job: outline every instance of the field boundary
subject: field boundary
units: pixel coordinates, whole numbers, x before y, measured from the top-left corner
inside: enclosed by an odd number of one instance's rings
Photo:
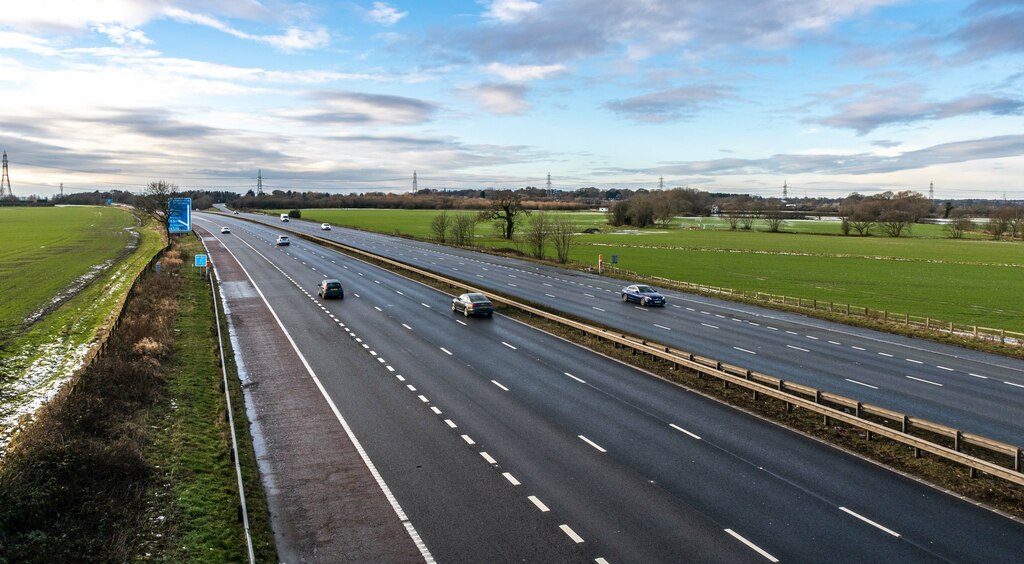
[[[748,389],[757,397],[764,395],[784,402],[788,411],[799,407],[822,415],[826,426],[837,420],[865,431],[866,440],[881,436],[912,447],[916,458],[925,452],[967,467],[973,479],[979,471],[1024,487],[1024,451],[1021,447],[871,404],[730,364],[623,333],[580,322],[558,315],[481,288],[351,246],[286,228],[278,228],[300,238],[398,268],[434,281],[467,291],[489,293],[494,301],[594,337],[614,343],[618,347],[630,347],[634,355],[641,354],[673,363],[673,369],[684,367],[696,372],[699,377],[706,375],[722,380],[724,386],[735,385]],[[964,453],[965,447],[971,447],[973,454]],[[935,439],[944,439],[948,446]]]

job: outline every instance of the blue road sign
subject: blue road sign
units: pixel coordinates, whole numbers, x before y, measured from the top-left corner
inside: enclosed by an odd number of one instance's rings
[[[108,205],[112,205],[113,203],[113,199],[109,198],[105,200],[105,204]]]
[[[195,257],[195,267],[207,267],[207,255],[197,254]]]
[[[618,264],[618,255],[612,255],[612,264]]]
[[[191,198],[171,198],[168,202],[169,210],[168,223],[169,233],[185,233],[192,230],[191,217]]]

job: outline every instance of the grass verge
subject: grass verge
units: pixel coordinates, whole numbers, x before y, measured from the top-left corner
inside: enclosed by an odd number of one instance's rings
[[[199,274],[181,266],[188,255],[174,247],[161,258],[161,273],[147,272],[126,303],[121,320],[101,353],[38,412],[35,421],[18,434],[0,468],[0,562],[128,561],[149,558],[164,561],[244,561],[246,552],[237,510],[237,487],[230,459],[215,341],[209,287]],[[238,422],[254,536],[260,560],[270,561],[276,557],[244,417]],[[155,552],[140,541],[152,538],[153,527],[164,527]],[[186,253],[199,242],[185,238]]]

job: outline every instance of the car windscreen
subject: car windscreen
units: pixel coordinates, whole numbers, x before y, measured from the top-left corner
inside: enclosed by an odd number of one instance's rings
[[[471,302],[476,303],[488,303],[491,301],[485,296],[481,295],[477,294],[478,295],[469,295],[468,297]]]
[[[325,286],[329,289],[339,289],[341,288],[341,284],[339,283],[329,283]]]
[[[638,286],[637,290],[641,293],[654,293],[657,291],[652,288],[653,287],[647,286]]]

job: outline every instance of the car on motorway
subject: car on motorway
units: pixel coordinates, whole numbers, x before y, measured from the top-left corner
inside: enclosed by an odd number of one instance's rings
[[[344,291],[340,280],[327,278],[320,281],[317,292],[320,297],[324,299],[333,298],[344,299]]]
[[[278,236],[276,240],[276,245],[279,246],[288,246],[290,245],[290,241],[288,236]]]
[[[233,211],[234,215],[239,215],[239,211],[235,210]]]
[[[231,232],[229,227],[225,226],[223,226],[220,231],[223,234],[230,234]]]
[[[322,230],[329,231],[332,229],[331,228],[330,224],[326,223],[322,223],[320,227],[321,229]]]
[[[289,222],[289,215],[287,214],[280,214],[280,221],[283,222]]]
[[[462,312],[466,317],[473,315],[482,315],[488,317],[493,316],[494,307],[492,303],[483,293],[465,293],[454,298],[452,302],[452,311],[456,313]]]
[[[636,284],[624,287],[621,291],[622,302],[636,302],[643,306],[665,306],[665,297],[651,286],[642,284]]]

